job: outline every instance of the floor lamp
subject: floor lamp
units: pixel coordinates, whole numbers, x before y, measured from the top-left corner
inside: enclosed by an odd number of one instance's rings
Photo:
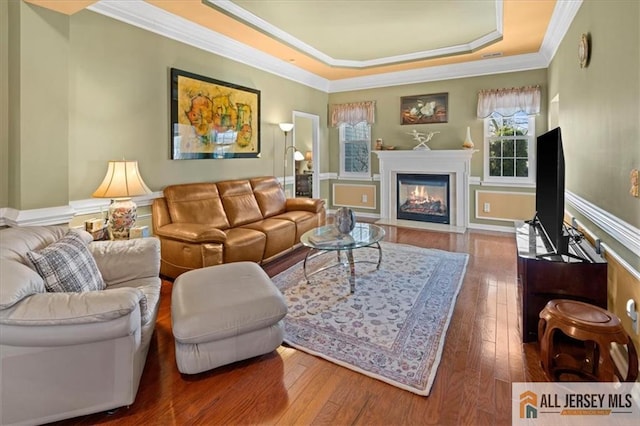
[[[305,159],[301,152],[297,151],[293,145],[287,147],[287,136],[289,132],[293,129],[294,125],[293,123],[279,123],[279,127],[284,133],[284,150],[283,173],[283,190],[286,196],[286,171],[287,157],[289,149],[294,149],[293,161],[301,161]]]

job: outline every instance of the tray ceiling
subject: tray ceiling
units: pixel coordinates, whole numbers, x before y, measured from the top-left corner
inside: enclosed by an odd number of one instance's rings
[[[491,63],[499,68],[492,72],[539,68],[547,65],[558,45],[549,45],[549,41],[563,35],[581,3],[531,0],[235,0],[103,0],[98,2],[89,0],[24,0],[30,3],[71,15],[85,8],[232,58],[237,50],[239,62],[251,63],[250,56],[258,66],[264,62],[264,69],[313,86],[331,86],[333,82],[409,73],[414,81],[418,72],[429,76],[429,68],[441,70],[460,65],[470,68],[468,74],[488,73],[483,71]],[[465,72],[458,70],[450,78],[464,76]]]

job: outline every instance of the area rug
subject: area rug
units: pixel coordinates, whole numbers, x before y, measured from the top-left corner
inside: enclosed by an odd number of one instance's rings
[[[376,271],[377,250],[369,248],[353,250],[354,258],[361,263],[356,263],[356,287],[354,295],[349,293],[348,266],[342,265],[312,275],[308,284],[304,278],[302,261],[272,279],[285,297],[289,311],[285,319],[285,341],[288,345],[419,395],[428,395],[435,378],[456,299],[463,281],[469,255],[383,242],[381,267]],[[308,263],[308,270],[312,271],[337,262],[337,252],[329,252],[317,257]]]

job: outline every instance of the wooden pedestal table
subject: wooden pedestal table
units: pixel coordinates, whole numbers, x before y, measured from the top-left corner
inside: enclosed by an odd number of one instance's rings
[[[613,372],[620,381],[631,382],[636,380],[638,373],[638,359],[636,349],[632,341],[622,326],[618,317],[612,313],[599,307],[578,301],[562,299],[550,300],[540,313],[538,329],[542,366],[549,380],[558,381],[563,373],[573,374],[590,381],[613,382]],[[624,377],[610,358],[610,343],[626,344],[628,355],[628,372]],[[562,336],[558,332],[582,343],[585,349],[577,352],[570,350],[571,346],[562,347]]]

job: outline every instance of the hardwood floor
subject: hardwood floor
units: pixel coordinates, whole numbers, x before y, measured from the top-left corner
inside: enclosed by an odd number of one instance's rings
[[[522,345],[517,300],[515,236],[508,234],[470,231],[465,234],[451,234],[385,226],[387,241],[468,253],[470,257],[463,285],[457,300],[434,385],[428,397],[418,396],[283,345],[273,353],[193,376],[181,375],[176,368],[170,317],[171,282],[163,282],[161,305],[155,332],[135,403],[112,413],[100,413],[57,423],[63,425],[109,424],[114,425],[148,424],[169,425],[267,424],[285,425],[511,425],[511,381],[545,381],[539,363],[537,344]],[[290,255],[264,267],[271,277],[304,258],[304,249],[300,249]]]

